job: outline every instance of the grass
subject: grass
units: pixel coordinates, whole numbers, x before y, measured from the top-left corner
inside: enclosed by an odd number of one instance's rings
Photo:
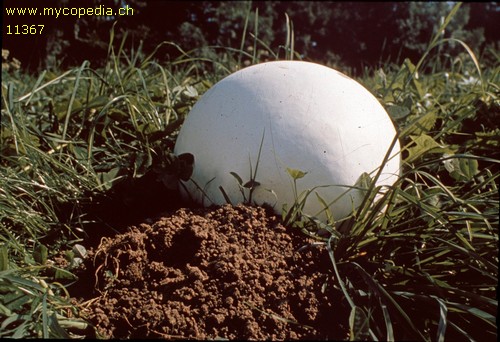
[[[413,340],[496,340],[496,327],[498,271],[498,231],[500,156],[498,66],[485,66],[463,42],[464,53],[457,56],[438,55],[434,47],[448,43],[437,36],[432,38],[427,51],[415,65],[407,59],[400,65],[388,65],[365,75],[360,81],[372,91],[386,108],[398,126],[404,164],[401,177],[393,186],[383,189],[376,187],[373,179],[365,177],[366,201],[345,220],[341,231],[331,222],[326,224],[301,213],[301,201],[315,191],[297,195],[298,201],[284,212],[286,223],[317,239],[327,250],[336,274],[334,287],[341,291],[352,310],[350,316],[337,319],[350,323],[352,339]],[[126,41],[116,42],[111,30],[107,64],[103,69],[93,70],[88,62],[65,72],[45,71],[34,77],[18,71],[2,71],[0,197],[0,337],[76,338],[88,335],[92,328],[78,316],[78,307],[71,303],[66,287],[77,282],[70,267],[58,268],[52,260],[61,255],[72,261],[74,246],[89,238],[87,228],[93,222],[86,209],[128,179],[138,179],[151,172],[167,190],[189,174],[192,163],[171,153],[178,128],[194,103],[215,82],[249,61],[259,63],[258,47],[268,51],[273,58],[282,58],[253,33],[253,53],[243,52],[246,29],[239,49],[212,47],[208,56],[182,50],[179,58],[167,64],[157,63],[154,55],[144,55],[139,49],[127,56],[124,49]],[[286,59],[293,59],[293,25],[287,16],[288,35],[284,50]],[[295,184],[305,175],[298,170],[288,170]],[[452,19],[455,7],[443,24],[443,29]],[[317,234],[318,228],[327,229],[327,236]],[[381,197],[372,203],[378,193]]]

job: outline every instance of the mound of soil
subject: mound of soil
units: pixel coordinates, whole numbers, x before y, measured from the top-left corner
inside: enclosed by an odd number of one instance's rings
[[[338,304],[340,291],[334,288],[333,274],[328,254],[324,247],[311,245],[303,233],[283,227],[275,215],[261,207],[227,205],[205,209],[181,209],[154,222],[131,227],[128,232],[111,237],[103,238],[98,248],[90,250],[86,268],[95,276],[95,291],[92,299],[80,298],[83,313],[97,328],[100,335],[105,338],[230,339],[348,339],[348,328],[339,323],[337,317],[347,317],[346,308]]]

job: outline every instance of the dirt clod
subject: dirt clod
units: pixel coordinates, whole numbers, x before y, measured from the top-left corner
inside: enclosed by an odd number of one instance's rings
[[[303,234],[283,227],[278,218],[261,207],[227,205],[208,209],[181,209],[152,223],[131,227],[128,232],[109,238],[104,238],[97,249],[90,249],[87,263],[95,274],[95,286],[98,290],[91,299],[81,299],[85,315],[96,326],[99,333],[105,338],[244,339],[345,339],[348,331],[334,318],[346,309],[334,305],[339,292],[333,288],[333,275],[326,250],[322,247],[307,248],[297,251],[300,247],[310,243]]]

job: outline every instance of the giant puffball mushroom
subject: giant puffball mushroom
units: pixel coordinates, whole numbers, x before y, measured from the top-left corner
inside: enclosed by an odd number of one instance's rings
[[[248,199],[252,189],[252,202],[258,204],[269,203],[279,215],[285,203],[289,209],[294,202],[294,184],[291,174],[304,176],[296,181],[296,194],[300,195],[304,190],[314,189],[307,199],[303,212],[325,221],[324,205],[314,191],[327,203],[336,221],[348,216],[360,204],[365,193],[353,187],[364,172],[373,176],[381,165],[396,135],[396,130],[389,116],[377,99],[359,83],[334,69],[314,63],[299,61],[275,61],[254,65],[235,72],[218,82],[205,93],[192,108],[180,130],[174,150],[175,154],[191,153],[194,157],[194,169],[190,181],[182,181],[181,194],[207,206],[214,204],[241,203]],[[396,141],[376,185],[392,185],[398,177],[400,166],[400,144]]]

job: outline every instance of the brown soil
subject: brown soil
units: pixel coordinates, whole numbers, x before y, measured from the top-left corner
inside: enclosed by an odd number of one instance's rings
[[[340,304],[340,292],[334,286],[332,269],[328,254],[324,247],[311,245],[304,234],[282,226],[277,217],[261,207],[227,206],[205,209],[181,209],[154,222],[131,227],[128,232],[111,237],[103,238],[98,248],[90,250],[86,265],[96,290],[91,297],[79,298],[84,315],[96,326],[99,334],[105,338],[232,339],[348,339],[348,329],[334,317],[348,317],[347,309]]]

